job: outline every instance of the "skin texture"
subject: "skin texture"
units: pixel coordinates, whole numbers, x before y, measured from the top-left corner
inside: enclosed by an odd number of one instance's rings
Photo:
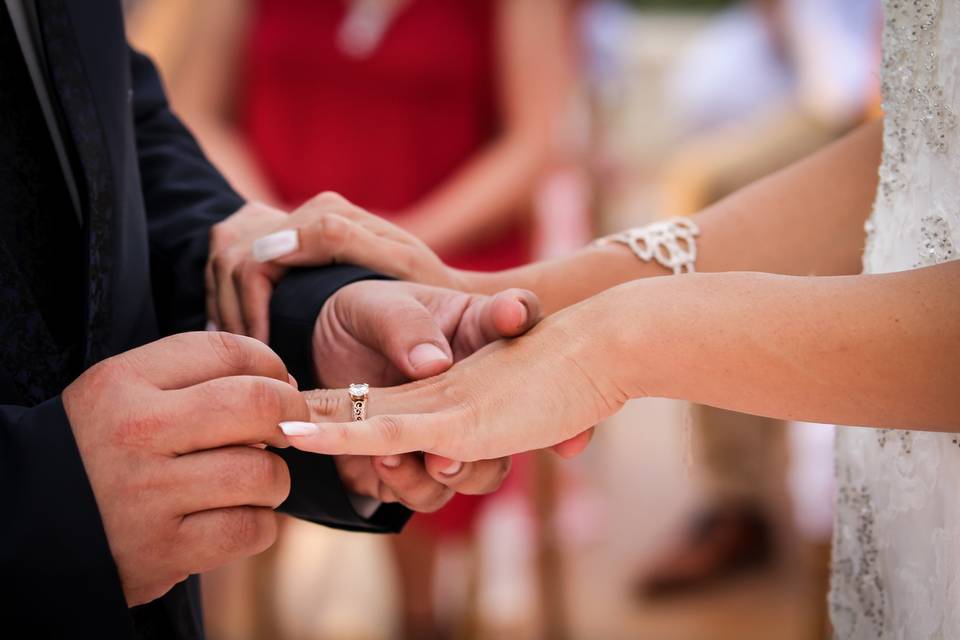
[[[956,357],[960,344],[960,263],[893,274],[820,278],[749,273],[705,274],[675,279],[659,278],[625,284],[552,316],[524,338],[486,348],[444,374],[421,383],[373,392],[382,410],[362,425],[323,420],[314,435],[291,438],[291,445],[316,452],[388,454],[416,449],[467,460],[545,447],[575,435],[619,410],[628,399],[648,396],[682,398],[737,411],[793,420],[952,432],[960,428],[960,401],[954,389],[960,370]],[[308,398],[315,421],[330,414],[313,395]],[[643,354],[642,358],[621,357],[625,354]]]
[[[700,272],[750,271],[794,275],[846,275],[859,273],[864,241],[863,225],[870,213],[876,188],[881,149],[882,122],[872,122],[803,161],[746,188],[693,216],[700,228],[697,268]],[[641,262],[623,246],[588,247],[567,257],[494,273],[463,272],[444,265],[424,243],[403,230],[355,206],[336,194],[322,194],[264,233],[296,228],[301,249],[265,264],[255,262],[248,247],[235,249],[234,281],[241,290],[258,288],[278,268],[343,262],[362,265],[402,279],[486,294],[514,286],[535,291],[546,313],[551,313],[622,283],[668,273],[657,264]],[[263,308],[248,313],[264,315]]]
[[[488,297],[409,283],[372,281],[352,284],[335,294],[322,310],[315,327],[313,361],[322,364],[315,373],[322,386],[343,387],[356,380],[384,386],[437,375],[491,341],[520,335],[536,324],[541,314],[538,300],[529,292],[512,289]],[[287,271],[282,264],[262,264],[248,258],[254,238],[309,218],[317,208],[369,216],[335,194],[321,194],[290,215],[259,203],[251,203],[212,229],[210,257],[207,267],[208,315],[227,329],[265,340],[268,333],[268,304],[274,286]],[[429,512],[441,508],[456,492],[482,494],[497,490],[510,468],[509,458],[464,463],[430,455],[375,458],[367,456],[342,456],[337,459],[338,470],[347,488],[356,494],[373,497],[384,502],[399,502],[416,511]],[[437,347],[447,358],[415,366],[409,355],[422,343]],[[576,456],[587,444],[589,433],[571,442],[561,443],[555,450],[564,457]],[[417,241],[424,254],[433,255],[425,245]]]
[[[287,446],[287,440],[277,431],[275,420],[308,416],[307,406],[291,381],[281,360],[261,342],[239,336],[210,332],[175,335],[106,360],[86,371],[62,393],[63,403],[96,499],[128,604],[132,606],[153,600],[187,577],[262,551],[273,543],[277,526],[274,510],[289,494],[290,480],[285,462],[259,445]]]
[[[492,341],[523,334],[539,320],[539,303],[532,293],[520,290],[506,291],[492,297],[468,294],[411,283],[375,281],[363,281],[344,287],[325,304],[316,323],[314,341],[314,362],[318,363],[317,378],[322,386],[338,388],[360,380],[381,386],[430,377],[448,369],[452,364]],[[377,458],[366,456],[342,456],[337,459],[338,470],[346,486],[357,494],[371,496],[385,502],[399,502],[416,511],[429,512],[440,508],[456,493],[484,494],[498,489],[510,468],[510,457],[481,460],[466,464],[428,454]],[[418,345],[430,344],[441,358],[416,365],[409,356]]]
[[[457,396],[468,400],[468,408],[451,416],[455,400],[443,405],[412,388],[391,414],[372,421],[372,428],[397,440],[408,430],[429,451],[470,457],[552,444],[608,415],[629,398],[650,395],[675,397],[761,415],[845,424],[955,431],[960,421],[956,402],[946,385],[960,373],[950,357],[960,344],[957,316],[957,264],[879,276],[858,275],[864,240],[863,225],[873,205],[881,147],[882,122],[873,122],[805,160],[730,197],[695,216],[702,232],[697,269],[722,273],[631,281],[665,273],[658,265],[640,262],[622,246],[589,248],[567,258],[489,275],[457,272],[441,265],[397,229],[387,231],[361,214],[317,213],[301,230],[301,250],[279,260],[285,264],[304,263],[313,258],[373,262],[392,251],[399,256],[397,274],[479,291],[509,282],[535,290],[549,312],[588,300],[551,319],[517,344],[540,342],[534,351],[518,346],[473,357],[432,383],[442,386],[453,379]],[[352,429],[352,442],[336,440],[337,426],[326,425],[320,435],[298,441],[298,445],[334,451],[392,451],[406,444],[378,445]],[[463,420],[458,430],[447,427],[442,440],[432,441],[439,414],[448,425]],[[544,415],[556,420],[548,434],[536,426]],[[565,355],[566,366],[554,361],[553,350]],[[486,379],[481,373],[499,367],[501,372]],[[564,410],[557,414],[546,408],[550,402]],[[532,415],[515,409],[532,406]],[[556,398],[556,387],[568,392]],[[504,354],[518,353],[519,362]]]

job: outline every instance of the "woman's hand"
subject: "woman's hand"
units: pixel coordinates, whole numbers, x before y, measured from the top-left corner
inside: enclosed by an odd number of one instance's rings
[[[422,451],[454,460],[473,461],[500,457],[534,449],[554,446],[561,454],[574,454],[586,447],[590,427],[619,410],[628,399],[609,376],[611,354],[598,350],[597,340],[590,340],[598,305],[579,305],[548,319],[523,338],[492,344],[439,376],[400,387],[371,390],[367,410],[372,418],[362,422],[350,422],[349,394],[343,390],[320,390],[305,393],[314,422],[283,425],[292,445],[303,450],[333,454],[389,455]]]
[[[217,308],[216,316],[230,323],[222,328],[246,333],[264,341],[269,334],[269,298],[274,287],[291,266],[316,266],[335,263],[350,263],[404,280],[458,290],[466,290],[460,272],[445,265],[433,251],[413,235],[375,215],[358,208],[336,193],[322,193],[290,214],[273,220],[271,225],[258,228],[256,237],[245,235],[227,249],[215,279]]]
[[[261,203],[251,202],[232,215],[211,228],[208,260],[205,269],[206,299],[207,318],[216,328],[233,333],[249,335],[267,343],[267,324],[269,300],[274,282],[278,281],[285,270],[274,265],[259,265],[258,273],[262,274],[261,278],[242,287],[238,286],[253,243],[258,238],[274,229],[287,220],[288,216],[286,212]]]

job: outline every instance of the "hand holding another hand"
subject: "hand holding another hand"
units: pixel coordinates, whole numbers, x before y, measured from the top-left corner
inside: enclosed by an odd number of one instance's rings
[[[214,228],[208,272],[208,315],[221,329],[247,334],[266,342],[269,332],[268,304],[272,290],[290,267],[347,263],[365,267],[382,274],[413,282],[459,290],[465,289],[459,272],[445,265],[429,247],[413,235],[397,226],[350,203],[341,196],[329,192],[318,195],[290,214],[258,204],[250,204]]]
[[[410,283],[366,280],[344,287],[327,302],[317,320],[314,336],[314,357],[317,378],[323,387],[345,387],[352,382],[366,382],[380,387],[436,375],[492,341],[523,334],[539,320],[539,306],[535,297],[528,291],[512,290],[488,297]],[[432,455],[405,454],[382,457],[339,455],[335,460],[344,483],[352,492],[387,502],[399,502],[416,511],[435,511],[448,501],[454,493],[485,494],[497,489],[511,468],[508,456],[465,463]],[[347,398],[346,391],[338,391],[343,401]]]
[[[491,344],[439,376],[398,387],[371,390],[366,422],[349,422],[349,400],[346,390],[321,390],[304,393],[311,410],[313,423],[286,425],[292,446],[305,450],[331,454],[392,455],[420,451],[454,460],[475,461],[506,456],[529,450],[554,447],[563,454],[574,455],[586,446],[592,426],[619,410],[628,398],[605,373],[603,357],[591,352],[589,342],[579,328],[591,318],[582,305],[548,318],[525,336],[511,341]]]

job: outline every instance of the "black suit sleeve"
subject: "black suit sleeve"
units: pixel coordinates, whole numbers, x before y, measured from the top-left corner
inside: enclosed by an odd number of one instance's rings
[[[209,162],[188,130],[170,110],[157,71],[148,58],[131,50],[131,68],[134,97],[134,115],[138,155],[148,221],[154,298],[162,334],[201,329],[205,323],[203,270],[207,259],[210,227],[242,207],[244,201]],[[311,351],[313,322],[327,298],[346,284],[377,275],[356,267],[338,266],[299,270],[281,282],[274,295],[271,311],[272,344],[304,388],[310,388],[314,381]],[[361,518],[351,507],[331,458],[285,451],[280,454],[287,460],[293,481],[291,495],[282,509],[309,520],[343,528],[384,532],[400,530],[409,515],[407,510],[384,506],[370,519]]]
[[[83,629],[96,630],[100,638],[124,638],[133,636],[132,623],[95,500],[61,402],[58,397],[31,408],[0,404],[0,496],[3,502],[3,517],[0,523],[0,592],[5,627],[28,629],[32,637],[68,637]]]
[[[279,285],[271,301],[271,344],[287,364],[290,372],[296,377],[302,388],[314,388],[316,384],[311,344],[315,320],[327,298],[342,286],[359,280],[378,277],[363,269],[347,264],[326,268],[330,276],[326,281],[317,279],[314,270],[303,269],[293,270]],[[384,504],[368,519],[361,518],[355,511],[342,487],[332,458],[324,456],[318,459],[316,455],[289,448],[277,451],[287,462],[290,470],[292,486],[296,488],[281,507],[282,511],[310,521],[330,523],[339,528],[361,531],[395,532],[400,530],[410,517],[411,512],[398,504]],[[330,491],[330,481],[336,482],[338,490]]]
[[[205,322],[203,270],[206,262],[210,227],[243,207],[244,202],[206,158],[194,138],[170,109],[158,74],[149,58],[131,50],[131,65],[134,117],[139,167],[147,215],[154,296],[161,332],[167,334],[203,328]]]

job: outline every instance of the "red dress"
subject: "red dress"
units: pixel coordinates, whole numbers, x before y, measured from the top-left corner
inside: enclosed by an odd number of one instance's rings
[[[286,205],[295,206],[322,190],[335,190],[362,207],[385,215],[406,210],[451,176],[496,135],[500,124],[496,91],[495,24],[496,0],[413,0],[397,14],[376,49],[363,59],[346,54],[338,44],[338,34],[346,14],[347,2],[340,0],[260,0],[255,7],[240,82],[239,122],[270,183]],[[450,265],[477,270],[500,270],[527,262],[530,244],[525,221],[520,221],[500,236],[456,255],[442,256]],[[418,521],[446,533],[464,532],[472,523],[481,502],[477,497],[457,496],[444,510]]]
[[[500,126],[495,73],[495,0],[412,0],[397,13],[374,52],[360,59],[343,52],[337,38],[347,12],[346,0],[261,0],[256,4],[240,84],[240,123],[268,179],[284,203],[293,207],[322,190],[335,190],[362,207],[390,217],[411,207],[453,174],[496,135]],[[523,220],[510,229],[480,246],[444,258],[455,266],[480,270],[496,270],[516,266],[529,260],[529,237]]]

